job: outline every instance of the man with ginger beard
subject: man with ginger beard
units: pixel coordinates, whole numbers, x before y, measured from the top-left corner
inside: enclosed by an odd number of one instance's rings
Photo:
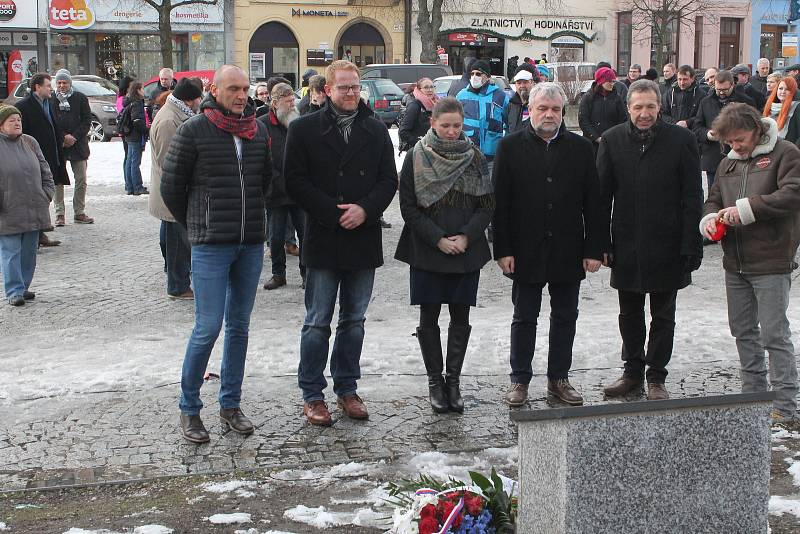
[[[383,256],[380,216],[393,199],[398,183],[393,146],[387,129],[360,98],[361,86],[359,68],[351,62],[339,60],[327,66],[325,91],[329,99],[320,111],[302,116],[292,123],[288,131],[284,167],[287,193],[308,215],[302,259],[307,268],[305,302],[307,312],[301,332],[298,383],[303,395],[305,416],[311,424],[329,426],[333,422],[322,392],[328,386],[324,374],[328,358],[330,328],[338,293],[339,297],[339,315],[334,345],[330,357],[330,368],[338,406],[351,419],[368,419],[368,412],[357,392],[366,312],[372,293],[375,269],[383,264]]]
[[[265,200],[269,215],[268,225],[271,232],[269,245],[272,267],[272,277],[264,284],[264,289],[273,290],[286,285],[286,256],[284,236],[289,217],[297,232],[299,245],[301,250],[305,224],[303,211],[288,197],[283,169],[287,130],[290,123],[300,116],[295,106],[295,94],[289,84],[279,83],[272,88],[269,113],[257,119],[266,125],[269,133],[269,142],[272,158],[272,179]],[[305,287],[305,269],[301,260],[300,271],[302,280],[301,287]]]

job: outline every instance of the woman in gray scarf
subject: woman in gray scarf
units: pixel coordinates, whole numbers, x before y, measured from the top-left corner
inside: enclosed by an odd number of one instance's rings
[[[491,258],[485,231],[492,217],[494,206],[494,194],[486,158],[462,132],[464,114],[462,106],[453,96],[438,101],[433,108],[430,131],[407,153],[400,175],[400,207],[405,223],[394,258],[410,264],[410,283],[411,305],[420,305],[420,324],[416,331],[427,373],[431,405],[437,413],[452,411],[462,413],[464,407],[460,392],[460,376],[471,330],[469,323],[470,306],[475,306],[480,270]],[[450,314],[446,358],[444,363],[438,321],[442,304],[448,304]],[[445,378],[441,374],[446,361]]]
[[[22,133],[22,120],[19,110],[12,106],[0,106],[0,160],[3,164],[0,168],[0,266],[3,276],[5,295],[12,307],[24,305],[26,300],[33,300],[36,296],[29,289],[35,269],[39,231],[51,226],[49,204],[54,192],[54,184],[49,166],[42,153],[38,143],[33,137]]]

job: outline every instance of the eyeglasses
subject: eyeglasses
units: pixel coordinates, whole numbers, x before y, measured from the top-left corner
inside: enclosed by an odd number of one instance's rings
[[[355,93],[359,93],[361,89],[362,85],[338,85],[333,87],[339,92],[346,94],[351,93],[349,92]]]
[[[434,86],[432,85],[425,85],[420,88],[423,90],[430,89],[434,89]]]

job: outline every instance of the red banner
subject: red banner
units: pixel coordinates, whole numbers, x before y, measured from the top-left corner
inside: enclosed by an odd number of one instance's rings
[[[483,34],[473,33],[451,33],[448,37],[449,41],[454,42],[480,42],[484,41],[485,36]]]
[[[19,49],[13,49],[9,55],[7,65],[7,76],[8,92],[9,96],[13,94],[17,87],[23,79],[24,66],[23,65],[21,53]]]

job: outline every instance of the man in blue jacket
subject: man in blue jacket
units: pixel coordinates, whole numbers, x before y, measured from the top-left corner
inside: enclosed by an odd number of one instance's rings
[[[490,163],[490,168],[496,152],[496,146],[507,128],[504,119],[509,101],[507,94],[498,86],[491,82],[491,71],[489,63],[485,60],[478,60],[471,64],[469,86],[461,90],[456,97],[462,104],[464,108],[464,132],[480,149]]]

